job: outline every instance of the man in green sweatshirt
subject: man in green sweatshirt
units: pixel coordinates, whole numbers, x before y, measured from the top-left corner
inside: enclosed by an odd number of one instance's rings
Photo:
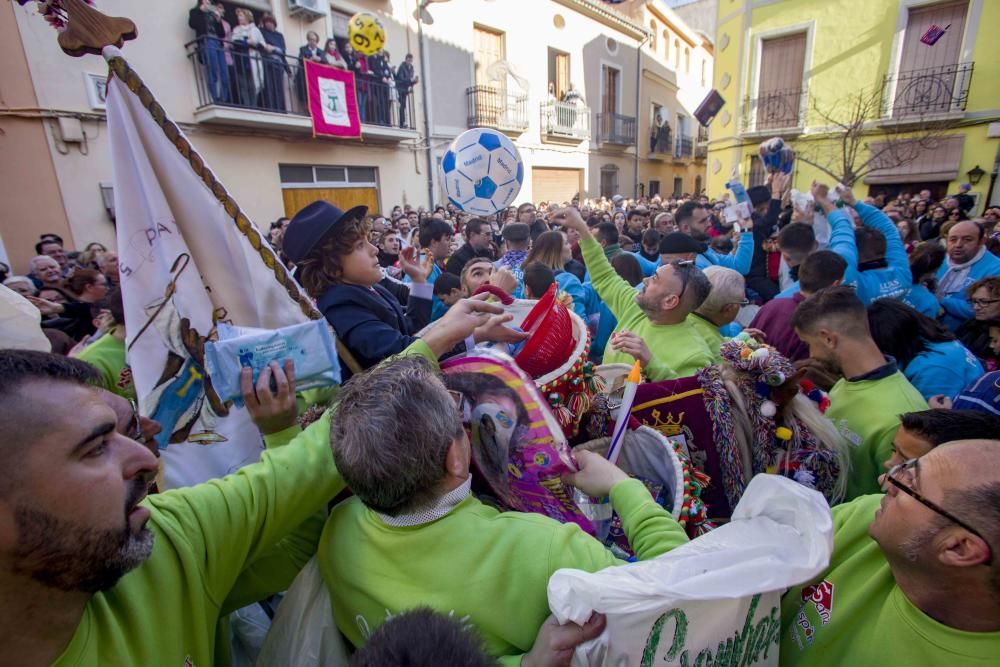
[[[883,464],[891,456],[893,439],[899,426],[901,414],[928,409],[926,401],[897,368],[895,360],[884,356],[871,337],[865,307],[852,287],[836,286],[820,290],[797,306],[790,323],[799,337],[809,348],[810,357],[836,377],[840,377],[829,391],[830,406],[825,414],[848,441],[851,464],[845,499],[850,500],[860,495],[880,492],[878,477],[883,471]]]
[[[215,630],[220,612],[238,577],[287,534],[315,514],[345,486],[330,454],[328,417],[319,421],[286,446],[263,453],[260,462],[221,479],[144,498],[158,464],[152,451],[120,432],[121,420],[94,385],[100,380],[94,368],[81,361],[38,352],[0,350],[0,416],[7,435],[0,452],[0,622],[5,648],[0,664],[34,665],[213,665],[215,653]],[[464,300],[407,351],[432,360],[451,349],[501,309],[481,301]],[[274,403],[269,431],[295,420],[295,396],[282,372],[274,372],[279,391],[260,400]],[[263,375],[256,394],[268,387],[269,376]]]
[[[549,613],[547,586],[550,576],[559,568],[576,568],[591,572],[622,563],[601,543],[574,524],[563,524],[540,514],[501,512],[470,495],[471,450],[455,400],[427,362],[408,357],[351,380],[343,389],[332,419],[333,456],[339,471],[355,496],[332,509],[319,546],[319,568],[328,587],[338,628],[354,646],[359,646],[390,617],[421,605],[466,621],[482,635],[487,652],[509,665],[537,665],[532,646]],[[581,471],[563,478],[591,497],[609,496],[638,559],[650,559],[688,541],[683,529],[651,496],[646,487],[597,454],[582,452],[576,455]]]
[[[711,288],[709,281],[693,262],[681,262],[663,265],[650,277],[644,279],[639,292],[616,273],[597,240],[592,236],[578,210],[571,207],[556,211],[549,220],[580,233],[580,247],[594,288],[619,322],[604,356],[604,364],[625,363],[630,365],[638,358],[646,375],[652,382],[694,375],[699,370],[713,363],[713,356],[705,341],[687,318],[707,297]],[[617,334],[630,333],[619,342]]]
[[[971,440],[948,443],[892,469],[886,476],[886,495],[867,495],[833,508],[834,546],[828,570],[808,584],[791,589],[783,598],[780,661],[782,667],[908,665],[997,665],[1000,648],[1000,440]]]

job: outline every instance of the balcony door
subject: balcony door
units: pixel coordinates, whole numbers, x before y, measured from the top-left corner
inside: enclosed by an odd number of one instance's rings
[[[952,110],[953,104],[967,92],[968,78],[971,74],[971,68],[967,72],[960,62],[962,41],[968,7],[968,0],[960,0],[909,9],[898,70],[893,106],[893,117],[946,112]],[[932,46],[922,42],[921,37],[934,25],[946,30]]]
[[[761,40],[761,57],[756,105],[756,130],[763,130],[798,127],[799,121],[807,40],[805,32]]]
[[[554,93],[556,100],[562,100],[564,95],[570,89],[570,58],[569,54],[549,47],[548,52],[548,81],[554,88]]]
[[[620,73],[618,69],[605,65],[602,68],[602,104],[601,109],[604,114],[618,114],[619,81]]]
[[[490,77],[490,67],[496,63],[506,59],[505,48],[505,33],[476,24],[474,28],[474,78],[476,87],[475,112],[480,124],[492,127],[500,127],[507,115],[507,75],[505,71],[495,79]]]

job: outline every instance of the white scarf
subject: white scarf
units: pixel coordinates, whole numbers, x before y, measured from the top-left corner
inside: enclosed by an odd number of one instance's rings
[[[946,259],[948,268],[946,272],[939,282],[936,292],[937,299],[941,299],[960,291],[965,287],[965,283],[972,266],[983,258],[986,252],[984,245],[975,256],[967,262],[960,264],[953,264],[950,259]]]

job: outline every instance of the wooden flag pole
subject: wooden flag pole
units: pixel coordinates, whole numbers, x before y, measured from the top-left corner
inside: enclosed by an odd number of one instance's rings
[[[303,313],[312,319],[325,319],[306,295],[255,225],[249,219],[177,126],[168,116],[165,110],[129,63],[114,50],[104,53],[107,46],[120,47],[125,41],[137,38],[136,25],[128,18],[108,17],[81,0],[62,0],[61,5],[67,16],[66,27],[59,35],[58,42],[64,52],[74,57],[90,54],[102,55],[106,58],[112,74],[122,81],[140,101],[166,136],[222,205],[228,215],[290,298],[296,301]],[[355,375],[364,370],[338,337],[336,341],[338,354]]]

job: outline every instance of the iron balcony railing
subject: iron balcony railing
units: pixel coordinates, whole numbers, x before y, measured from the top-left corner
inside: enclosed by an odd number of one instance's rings
[[[591,137],[590,122],[590,110],[586,105],[569,102],[550,101],[541,103],[540,107],[541,125],[544,133],[549,136],[583,140]]]
[[[904,71],[885,75],[883,83],[882,115],[897,118],[962,111],[966,108],[974,66],[973,61],[951,65]]]
[[[675,145],[674,156],[677,158],[689,158],[693,156],[694,143],[691,135],[679,135],[676,140]]]
[[[597,114],[598,138],[601,143],[609,143],[627,145],[633,145],[636,140],[636,118],[619,114],[606,112]]]
[[[503,130],[518,131],[525,131],[529,125],[527,109],[528,105],[527,95],[517,95],[509,94],[503,89],[490,86],[477,85],[467,89],[466,94],[467,100],[468,124],[469,128],[482,127],[489,127]]]
[[[748,98],[744,106],[743,127],[745,131],[758,131],[799,128],[802,126],[803,114],[804,90],[799,89],[772,91],[763,93],[754,98]]]
[[[267,54],[240,41],[231,42],[208,37],[203,37],[186,44],[187,54],[192,65],[198,96],[198,109],[213,105],[303,116],[309,115],[306,99],[304,69],[298,58],[279,54]],[[355,87],[361,123],[388,127],[413,126],[414,118],[413,89],[405,92],[406,114],[400,118],[400,98],[404,96],[395,84],[356,74]]]
[[[673,146],[672,133],[669,125],[665,124],[657,129],[655,133],[650,135],[650,151],[651,153],[668,155],[672,153]]]
[[[708,142],[709,140],[709,128],[699,125],[697,129],[697,137],[696,141],[698,144]]]
[[[708,147],[706,143],[699,143],[701,142],[695,144],[694,155],[695,159],[702,159],[707,157]]]

